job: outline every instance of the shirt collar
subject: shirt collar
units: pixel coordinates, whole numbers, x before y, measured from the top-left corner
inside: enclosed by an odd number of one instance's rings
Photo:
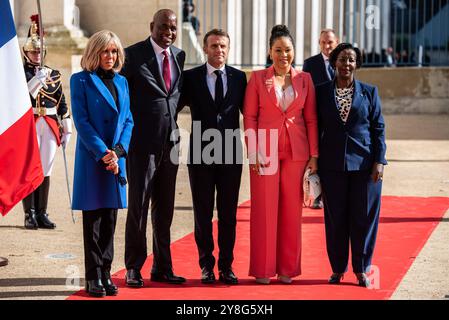
[[[156,55],[161,55],[163,51],[167,51],[168,55],[171,56],[171,50],[170,52],[169,48],[165,49],[161,47],[150,37],[150,41],[152,45]]]
[[[225,66],[224,64],[220,69],[217,69],[212,66],[207,62],[206,65],[207,67],[207,71],[208,75],[212,75],[213,74],[215,70],[219,70],[223,72],[224,75],[226,75],[226,71]]]
[[[329,62],[329,57],[328,57],[323,53],[321,53],[322,56],[325,62]]]

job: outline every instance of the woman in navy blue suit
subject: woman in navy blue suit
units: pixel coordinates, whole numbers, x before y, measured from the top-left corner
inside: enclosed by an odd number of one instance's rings
[[[70,84],[73,118],[78,133],[76,148],[73,199],[72,209],[83,211],[83,226],[86,290],[90,296],[99,297],[118,294],[118,290],[112,281],[110,274],[113,257],[113,243],[118,209],[126,208],[126,170],[125,157],[127,153],[133,125],[127,80],[118,74],[124,62],[124,51],[118,37],[112,32],[106,30],[95,33],[89,40],[81,61],[83,71],[72,75]]]
[[[354,76],[355,72],[362,64],[361,52],[350,44],[342,43],[330,54],[330,64],[336,71],[336,78],[317,87],[316,92],[319,121],[320,141],[319,175],[322,183],[324,206],[327,251],[333,273],[328,282],[332,284],[338,284],[347,270],[350,244],[351,248],[353,271],[356,275],[360,286],[369,287],[370,283],[367,274],[370,268],[377,234],[381,197],[382,180],[384,167],[387,163],[385,159],[386,146],[385,141],[385,125],[381,110],[381,105],[377,88],[356,80]]]

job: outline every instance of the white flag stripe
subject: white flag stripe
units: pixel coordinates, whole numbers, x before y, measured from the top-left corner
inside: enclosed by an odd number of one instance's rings
[[[0,48],[0,88],[11,88],[8,90],[2,90],[0,100],[0,135],[23,116],[31,107],[31,101],[29,95],[24,95],[23,93],[28,91],[26,79],[17,36],[16,36]]]

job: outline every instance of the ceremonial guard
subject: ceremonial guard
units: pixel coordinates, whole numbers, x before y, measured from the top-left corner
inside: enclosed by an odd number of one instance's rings
[[[23,200],[23,204],[25,215],[25,229],[32,229],[42,228],[47,229],[53,229],[57,226],[48,218],[47,207],[50,183],[50,177],[56,152],[58,146],[63,145],[64,148],[68,143],[72,132],[72,123],[62,88],[61,77],[60,72],[43,65],[42,59],[46,56],[46,48],[40,38],[38,14],[31,17],[31,24],[26,42],[23,48],[25,62],[24,67],[35,118],[37,136],[44,176],[44,181],[37,189]]]

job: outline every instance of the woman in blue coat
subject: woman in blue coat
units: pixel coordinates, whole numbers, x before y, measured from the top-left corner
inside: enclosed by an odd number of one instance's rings
[[[366,274],[370,268],[375,245],[379,218],[383,172],[383,168],[387,163],[385,157],[386,148],[385,139],[385,125],[381,110],[381,105],[377,88],[356,80],[354,75],[356,70],[362,66],[362,56],[358,49],[347,43],[342,43],[330,54],[330,63],[336,70],[336,78],[317,87],[316,92],[320,133],[319,144],[320,151],[319,166],[319,174],[322,182],[326,235],[327,251],[333,272],[329,280],[331,284],[338,284],[347,270],[349,254],[349,246],[351,246],[352,264],[353,271],[356,275],[360,286],[367,287],[371,284]]]
[[[73,118],[77,131],[73,196],[73,209],[83,211],[83,235],[84,241],[86,292],[93,297],[102,297],[106,295],[115,295],[119,292],[111,279],[110,273],[113,256],[113,242],[118,209],[126,208],[126,168],[125,159],[128,149],[133,125],[127,80],[117,73],[122,67],[124,60],[124,51],[119,39],[114,33],[106,30],[95,33],[89,40],[81,61],[82,71],[72,75],[70,83]]]

